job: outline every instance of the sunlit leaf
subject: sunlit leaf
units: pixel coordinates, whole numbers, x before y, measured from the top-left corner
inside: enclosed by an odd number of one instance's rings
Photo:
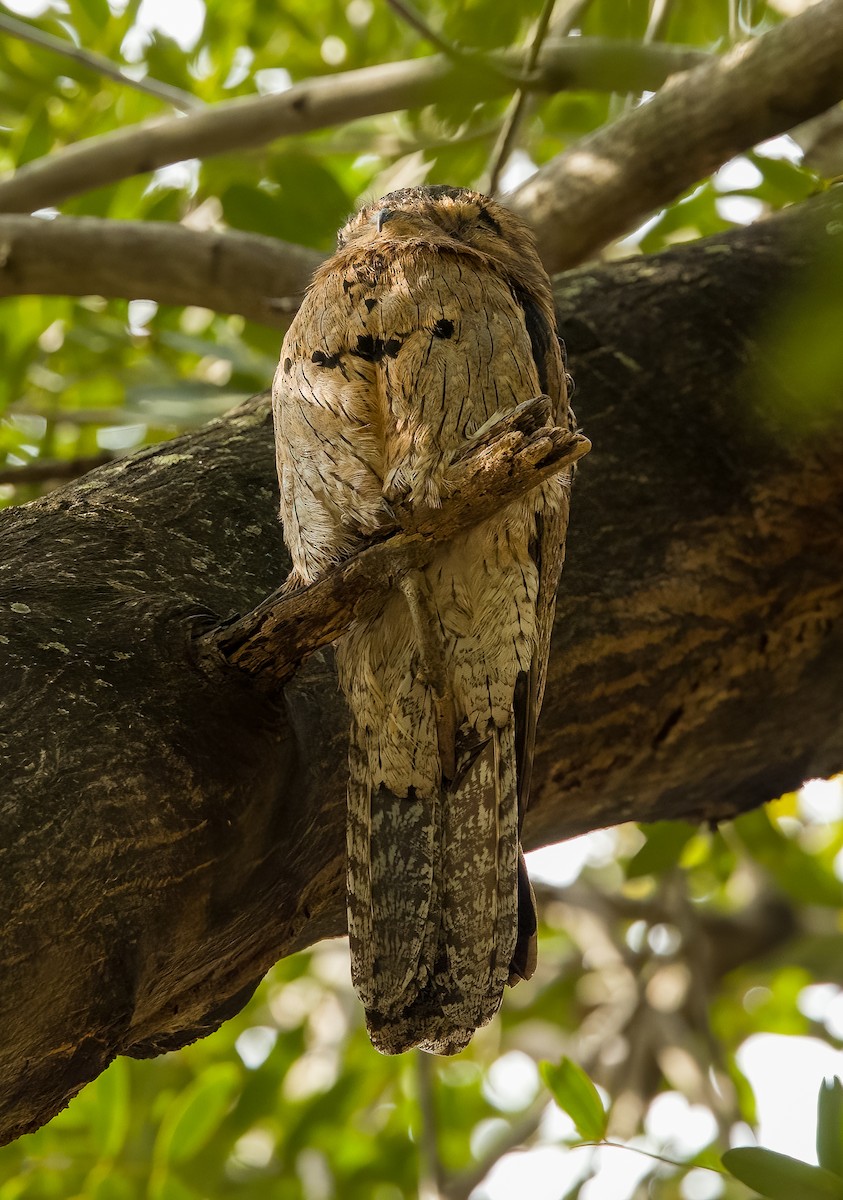
[[[586,1140],[600,1140],[606,1135],[607,1115],[602,1100],[595,1086],[587,1074],[569,1058],[563,1057],[559,1063],[541,1062],[540,1067],[541,1076],[557,1104],[570,1116],[582,1138]]]
[[[697,831],[695,827],[683,821],[665,821],[640,826],[646,837],[645,843],[627,863],[625,872],[628,879],[634,879],[646,875],[663,871],[678,864],[683,849]]]
[[[162,1122],[155,1149],[155,1159],[160,1162],[184,1162],[198,1152],[211,1138],[230,1107],[240,1082],[240,1071],[232,1064],[219,1063],[203,1073],[172,1102]]]
[[[843,885],[830,870],[825,870],[815,857],[803,850],[797,840],[788,837],[776,827],[765,810],[760,808],[743,815],[736,820],[734,827],[750,855],[769,872],[783,891],[799,902],[839,907],[843,904]]]
[[[113,18],[107,0],[72,0],[71,11],[77,13],[82,13],[94,27],[101,27]]]
[[[751,152],[746,155],[761,172],[764,177],[763,182],[748,192],[771,202],[780,204],[802,200],[818,191],[819,181],[816,175],[808,169],[786,159],[769,158],[761,154]]]

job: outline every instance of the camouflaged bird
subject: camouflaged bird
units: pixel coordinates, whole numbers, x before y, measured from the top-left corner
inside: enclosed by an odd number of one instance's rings
[[[381,1052],[396,1053],[417,1045],[439,1053],[456,1053],[499,1008],[505,984],[533,974],[536,914],[518,837],[529,788],[537,716],[543,693],[556,590],[562,563],[571,476],[562,474],[516,502],[503,502],[484,523],[442,545],[428,568],[414,573],[336,642],[340,682],[351,710],[347,842],[348,921],[354,984],[365,1007],[371,1040]],[[311,583],[403,507],[436,506],[448,487],[449,467],[477,435],[526,399],[545,393],[555,402],[555,424],[568,425],[566,378],[549,282],[526,224],[499,204],[473,191],[445,186],[399,190],[362,209],[341,231],[337,253],[319,269],[283,344],[273,395],[282,518],[296,585]]]

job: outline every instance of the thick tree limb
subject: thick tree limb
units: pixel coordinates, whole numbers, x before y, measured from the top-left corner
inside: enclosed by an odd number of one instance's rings
[[[247,613],[286,576],[287,562],[278,525],[271,426],[265,402],[256,401],[198,432],[121,460],[0,519],[0,805],[6,837],[0,843],[0,908],[6,915],[0,947],[0,1130],[6,1140],[43,1122],[117,1053],[150,1055],[204,1035],[237,1009],[272,961],[342,928],[346,724],[329,652],[317,651],[277,700],[249,685],[243,673],[195,659],[196,633],[238,612]],[[795,215],[658,256],[578,273],[561,282],[557,300],[579,391],[576,411],[596,447],[579,471],[526,830],[530,847],[626,818],[722,819],[843,766],[839,684],[843,670],[843,586],[838,565],[843,521],[843,383],[821,421],[769,401],[768,337],[784,303],[803,308],[820,272],[831,271],[843,226],[833,195]]]
[[[553,273],[580,263],[736,154],[829,108],[843,97],[843,0],[824,0],[758,38],[739,45],[721,57],[673,79],[652,100],[597,131],[545,165],[509,197],[507,203],[535,226],[546,268]]]
[[[281,327],[290,316],[275,299],[300,295],[323,256],[313,250],[255,234],[201,232],[162,222],[117,221],[90,217],[47,219],[28,216],[0,216],[0,295],[29,294],[101,295],[109,298],[150,299],[164,304],[205,306],[220,312],[238,312],[254,321]]]
[[[184,117],[147,122],[69,146],[25,165],[0,184],[0,212],[28,212],[62,203],[63,199],[189,158],[200,158],[262,146],[281,137],[297,135],[362,118],[437,103],[446,94],[452,101],[462,95],[474,102],[504,94],[514,85],[479,62],[476,67],[438,55],[404,62],[388,63],[304,81],[277,95],[234,99]],[[590,88],[596,90],[658,88],[672,72],[685,69],[705,57],[698,49],[678,46],[639,46],[629,43],[581,39],[546,44],[529,87],[542,91]],[[503,55],[499,62],[518,68],[520,56]]]

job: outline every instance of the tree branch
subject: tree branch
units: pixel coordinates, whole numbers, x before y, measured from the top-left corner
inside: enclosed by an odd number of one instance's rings
[[[14,37],[72,61],[105,78],[111,79],[134,90],[154,97],[184,112],[188,112],[204,106],[204,102],[182,89],[149,77],[136,79],[125,73],[122,69],[105,57],[80,48],[37,27],[6,14],[0,14],[0,30]]]
[[[90,217],[44,219],[28,216],[0,216],[0,295],[40,294],[101,295],[109,298],[148,299],[165,304],[183,305],[198,304],[222,312],[236,312],[269,326],[284,326],[322,256],[316,251],[260,235],[229,231],[222,233],[196,231],[172,223],[119,221]],[[291,296],[297,299],[291,306],[282,302]]]
[[[824,0],[754,40],[740,44],[723,56],[671,80],[653,99],[593,133],[545,165],[506,199],[509,206],[529,220],[536,230],[547,270],[557,272],[583,261],[736,154],[829,108],[843,97],[843,0]]]
[[[386,594],[406,572],[429,564],[438,544],[485,520],[491,511],[522,495],[583,457],[591,447],[587,437],[546,424],[551,407],[547,396],[525,402],[495,426],[486,441],[452,468],[449,492],[438,509],[419,508],[406,515],[402,531],[394,524],[311,586],[290,592],[282,586],[247,615],[202,633],[196,647],[200,657],[222,657],[226,662],[277,686],[291,678],[306,656],[336,640],[361,611]]]
[[[255,687],[244,672],[195,658],[196,633],[255,607],[289,570],[279,525],[271,421],[264,397],[195,432],[118,460],[43,498],[0,514],[0,749],[4,809],[0,909],[6,916],[0,941],[0,1140],[12,1138],[49,1118],[118,1052],[141,1057],[181,1046],[210,1031],[239,1009],[265,970],[281,956],[344,929],[344,845],[347,721],[329,651],[316,651],[278,696]],[[784,299],[797,307],[834,260],[842,199],[833,196],[756,227],[647,258],[576,272],[560,283],[557,300],[580,398],[576,409],[595,446],[578,475],[525,831],[529,848],[623,819],[723,819],[843,766],[839,713],[843,652],[843,586],[838,565],[843,526],[843,383],[833,395],[822,428],[770,407],[770,331]]]
[[[491,195],[497,195],[500,176],[512,152],[526,104],[528,94],[520,86],[510,101],[492,151],[487,178],[479,186],[479,190],[486,191]],[[556,0],[544,0],[526,56],[525,72],[528,76],[536,67],[541,47],[547,35]],[[568,15],[566,22],[575,20],[577,11],[583,5],[576,5]],[[561,31],[563,35],[569,32],[567,28]]]
[[[513,84],[482,65],[436,56],[375,66],[304,81],[277,95],[235,99],[183,117],[150,121],[72,145],[27,164],[0,183],[0,212],[28,212],[60,203],[67,198],[189,158],[200,158],[259,147],[282,137],[298,135],[356,119],[436,103],[447,93],[452,100],[462,97],[473,103],[507,93]],[[581,40],[544,45],[531,87],[538,91],[592,88],[599,90],[657,88],[672,72],[683,69],[707,56],[693,47],[642,47],[631,43]],[[505,54],[498,59],[505,67],[520,64],[520,57]]]
[[[551,162],[507,200],[536,226],[549,270],[562,269],[584,258],[738,151],[821,110],[843,93],[843,0],[826,0],[754,41],[673,81],[662,93]],[[282,301],[301,292],[319,259],[315,252],[244,233],[205,234],[159,223],[110,223],[91,218],[69,218],[50,223],[19,217],[0,217],[0,294],[98,294],[179,304],[199,304],[280,327],[295,305]],[[32,164],[0,186],[0,209],[24,178],[47,180],[48,191],[27,194],[33,203],[52,203],[51,181],[76,178],[80,189],[106,181],[95,172],[122,164],[130,171],[148,169],[183,154],[231,148],[227,138],[273,137],[271,114],[283,124],[300,107],[305,122],[339,109],[364,85],[359,76],[375,74],[380,80],[379,104],[388,91],[396,105],[409,103],[408,88],[438,87],[452,67],[445,59],[431,58],[314,81],[277,96],[222,105],[206,113],[99,138]],[[624,76],[618,46],[564,43],[544,48],[539,59],[547,87],[574,85],[576,71],[563,77],[567,50],[577,50],[571,62],[597,86],[604,85],[634,90],[647,85]],[[420,78],[396,80],[394,67],[414,66]],[[325,99],[309,107],[312,86]],[[655,45],[645,52],[658,57],[669,48]],[[626,64],[642,65],[638,46]]]
[[[62,480],[74,479],[112,460],[114,455],[104,451],[103,453],[67,459],[36,459],[24,464],[0,469],[0,485],[19,485]]]

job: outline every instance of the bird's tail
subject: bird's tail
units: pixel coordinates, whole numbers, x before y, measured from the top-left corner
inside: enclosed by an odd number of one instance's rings
[[[367,1012],[378,1012],[388,1019],[412,1002],[430,977],[439,920],[438,889],[440,873],[441,802],[437,795],[419,795],[411,788],[405,796],[397,796],[384,786],[372,787],[368,758],[353,737],[349,762],[347,833],[347,901],[352,980]]]
[[[513,723],[478,734],[464,729],[458,736],[455,778],[436,794],[422,797],[411,790],[403,797],[367,786],[365,758],[352,748],[350,767],[348,835],[348,898],[353,980],[364,1004],[372,1043],[384,1053],[398,1053],[415,1046],[440,1053],[454,1053],[465,1046],[476,1029],[495,1015],[513,968],[519,934],[519,851],[516,764]]]

